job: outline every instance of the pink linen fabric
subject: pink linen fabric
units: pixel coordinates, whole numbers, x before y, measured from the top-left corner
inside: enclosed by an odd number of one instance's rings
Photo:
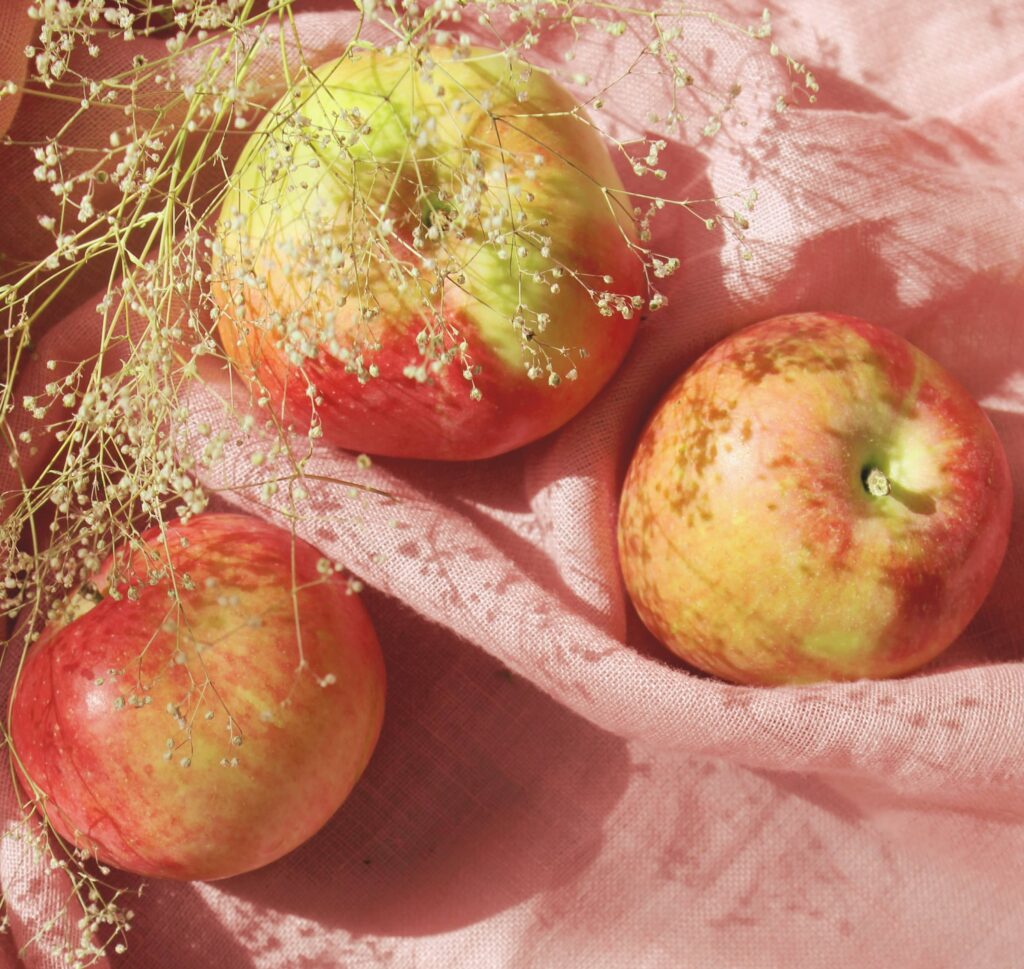
[[[560,433],[512,455],[466,466],[377,459],[367,471],[350,455],[323,449],[308,470],[379,487],[386,497],[325,485],[316,492],[298,533],[364,578],[389,669],[389,706],[380,747],[354,795],[314,840],[264,871],[213,884],[150,883],[137,903],[128,951],[107,962],[130,967],[484,969],[709,969],[840,966],[1011,969],[1024,961],[1024,363],[1024,9],[1016,2],[788,0],[773,8],[779,42],[811,65],[822,86],[818,105],[775,115],[752,104],[715,139],[668,145],[673,193],[699,199],[758,187],[747,262],[737,242],[686,215],[663,217],[655,242],[684,261],[665,289],[670,305],[644,322],[630,358],[598,400]],[[1008,451],[1018,494],[1008,557],[990,598],[959,642],[934,664],[902,680],[765,689],[735,687],[693,673],[651,641],[628,606],[616,567],[614,533],[617,492],[633,442],[660,393],[709,345],[746,323],[805,308],[861,315],[906,336],[953,371],[988,411]],[[23,840],[0,843],[0,877],[11,920],[0,965],[57,966],[42,946],[17,952],[66,900],[67,883],[40,868]],[[35,214],[43,209],[24,150],[2,148],[0,177],[14,195],[0,231],[8,256],[32,252]],[[95,295],[81,289],[42,339],[38,358],[87,352],[95,325]],[[773,62],[694,23],[694,51],[714,42],[724,53],[715,68],[765,92],[779,88]],[[353,15],[320,2],[298,16],[307,53],[321,61],[338,52]],[[665,92],[635,77],[618,87],[609,111],[616,136],[636,135]],[[222,466],[208,484],[232,486],[222,502],[281,521],[279,508],[256,501],[251,467]],[[631,51],[629,37],[583,43],[572,71],[613,72]],[[212,372],[209,387],[187,401],[194,424],[223,414],[224,381]],[[19,138],[44,136],[55,115],[23,103],[11,124]],[[22,27],[13,3],[0,9],[3,43]],[[6,779],[0,809],[9,826],[19,814]],[[750,22],[761,10],[735,5],[721,11]],[[46,931],[73,933],[74,912]],[[11,42],[10,74],[22,42]]]

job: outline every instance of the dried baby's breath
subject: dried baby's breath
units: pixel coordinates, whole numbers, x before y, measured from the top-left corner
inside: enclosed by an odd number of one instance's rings
[[[232,158],[286,86],[300,85],[312,76],[291,0],[37,0],[29,9],[38,29],[26,52],[31,68],[22,96],[67,104],[67,123],[40,144],[5,143],[32,155],[33,176],[52,201],[37,219],[52,244],[32,265],[3,265],[0,298],[6,374],[0,393],[0,440],[17,485],[2,497],[0,615],[21,623],[22,635],[5,643],[3,662],[17,664],[48,618],[57,615],[116,547],[138,546],[142,529],[202,513],[212,498],[208,481],[241,454],[259,483],[218,485],[253,490],[294,524],[302,518],[313,489],[361,482],[324,482],[304,470],[322,432],[315,417],[307,433],[295,434],[258,384],[236,396],[216,418],[192,413],[189,391],[226,358],[214,330],[219,307],[213,296],[214,221],[231,190]],[[563,0],[438,0],[432,3],[363,0],[343,56],[354,57],[374,48],[407,61],[409,69],[440,89],[446,82],[430,50],[442,47],[455,59],[471,57],[474,45],[486,45],[505,55],[510,84],[525,86],[533,70],[549,71],[581,98],[573,121],[597,130],[633,181],[608,195],[636,220],[637,238],[625,240],[644,272],[647,294],[617,293],[612,275],[583,275],[574,265],[544,262],[555,226],[517,224],[518,199],[501,189],[512,163],[525,186],[542,158],[488,159],[470,145],[451,162],[459,194],[448,197],[420,183],[413,212],[364,205],[349,222],[349,237],[311,236],[299,259],[312,287],[328,272],[354,303],[367,329],[353,345],[329,347],[366,384],[378,378],[371,324],[379,307],[365,282],[373,269],[420,295],[424,326],[406,379],[420,382],[439,367],[455,367],[465,377],[467,401],[479,397],[479,365],[439,308],[444,287],[457,286],[464,268],[449,259],[445,240],[470,232],[512,264],[531,253],[543,264],[522,270],[532,292],[580,286],[603,315],[632,317],[665,307],[664,280],[679,271],[685,254],[653,249],[654,225],[663,212],[677,210],[744,243],[757,191],[744,185],[727,198],[673,197],[667,150],[671,140],[715,138],[742,112],[744,92],[737,83],[715,86],[702,70],[708,42],[690,38],[694,24],[713,29],[725,44],[739,39],[786,66],[789,78],[773,96],[780,111],[801,92],[812,101],[818,85],[811,73],[776,47],[768,14],[750,26],[680,3],[641,5]],[[69,965],[89,965],[107,950],[122,951],[130,923],[123,892],[75,849],[26,822],[18,828],[41,860],[66,872],[72,902],[84,914],[73,939],[53,924],[40,926],[30,945],[60,949]],[[551,317],[543,302],[524,301],[506,323],[520,344],[527,373],[557,392],[587,364],[584,348],[550,345],[543,338]],[[89,353],[67,360],[45,334],[65,290],[83,279],[104,280],[94,311],[96,335]],[[651,133],[633,141],[617,137],[612,108],[632,79],[668,85],[666,108],[646,121]],[[595,79],[577,73],[576,52],[594,43],[629,44],[635,53],[617,73]],[[308,319],[271,320],[296,367],[319,353]],[[160,41],[160,56],[136,57],[115,76],[96,72],[102,55],[141,38]],[[280,134],[315,145],[318,135],[286,101],[279,109]],[[194,706],[165,753],[184,768],[190,763]],[[105,117],[110,132],[101,145],[75,142],[85,116]],[[411,121],[410,142],[428,151],[433,133],[427,117]],[[252,267],[240,262],[224,271],[228,281],[262,284]],[[138,584],[115,569],[107,593],[133,597]],[[291,165],[289,155],[268,151],[258,162],[269,167]],[[234,750],[244,738],[228,710],[223,719]],[[377,171],[386,194],[396,166],[379,158]],[[355,139],[369,122],[354,115],[344,121]],[[45,373],[44,381],[25,388],[30,366]],[[360,454],[353,475],[370,473],[371,461]],[[407,230],[410,245],[396,249],[394,234]],[[0,85],[0,98],[18,94],[19,84]],[[176,574],[172,589],[189,588],[190,577]],[[544,60],[547,48],[559,50],[560,63]],[[318,391],[311,380],[308,393],[315,413]],[[353,595],[363,587],[354,577],[346,585]],[[326,687],[331,674],[310,671]],[[145,698],[126,692],[125,705]]]

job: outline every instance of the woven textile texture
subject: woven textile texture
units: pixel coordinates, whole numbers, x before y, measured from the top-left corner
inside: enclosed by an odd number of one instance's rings
[[[110,966],[239,969],[765,969],[826,966],[1008,969],[1024,964],[1024,127],[1024,7],[1016,0],[784,0],[773,9],[778,41],[813,67],[822,87],[817,105],[772,112],[779,65],[748,44],[695,22],[689,49],[719,48],[712,70],[741,81],[753,94],[717,138],[668,143],[671,193],[702,199],[755,185],[759,195],[744,261],[737,242],[686,214],[656,221],[656,245],[681,256],[682,268],[664,289],[670,306],[644,321],[631,356],[602,395],[565,429],[515,454],[463,467],[381,459],[363,471],[350,455],[323,449],[311,464],[313,473],[373,483],[392,497],[353,497],[324,485],[299,533],[362,577],[389,668],[389,705],[379,749],[353,796],[314,840],[265,870],[214,884],[150,883],[138,902],[127,954],[109,956]],[[865,317],[905,336],[948,367],[986,408],[1008,451],[1017,492],[1009,553],[991,596],[961,639],[933,665],[898,681],[763,689],[732,686],[695,674],[658,647],[629,610],[616,565],[614,531],[617,493],[633,441],[660,394],[707,346],[748,322],[809,308]],[[12,925],[0,942],[0,966],[20,965],[16,952],[66,901],[67,883],[40,867],[21,841],[0,846],[0,877]],[[2,147],[0,248],[9,260],[38,256],[46,240],[35,218],[50,205],[27,148]],[[81,358],[94,345],[99,277],[61,296],[19,397],[46,379],[42,360]],[[321,2],[298,7],[305,52],[315,62],[337,55],[352,28],[352,13]],[[618,138],[643,131],[665,90],[637,77],[618,87],[607,112]],[[66,106],[28,98],[0,101],[0,122],[19,143],[52,136]],[[18,76],[30,28],[19,1],[0,4],[0,76]],[[632,55],[630,36],[582,41],[572,70],[610,77]],[[217,420],[224,381],[211,372],[209,388],[189,398],[190,421]],[[277,514],[243,489],[224,501],[262,516]],[[76,132],[78,141],[108,138],[102,114]],[[221,466],[210,484],[254,476],[251,466]],[[0,805],[6,824],[19,814],[6,772]],[[19,958],[33,969],[58,964],[35,946]],[[110,47],[111,63],[158,42]],[[761,11],[737,5],[722,11],[748,23]],[[540,50],[538,61],[557,65],[560,52]]]

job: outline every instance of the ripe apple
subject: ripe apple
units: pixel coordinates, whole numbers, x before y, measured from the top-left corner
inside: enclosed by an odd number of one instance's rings
[[[770,319],[737,332],[708,351],[667,393],[641,437],[624,482],[617,535],[625,583],[642,619],[657,638],[688,662],[720,677],[742,683],[779,683],[895,676],[921,666],[952,643],[974,615],[991,587],[1007,546],[1011,506],[1011,481],[1005,452],[983,410],[940,365],[898,336],[858,319],[832,314],[806,313]]]
[[[272,862],[314,834],[344,801],[368,762],[382,723],[385,682],[380,646],[364,607],[313,547],[258,519],[234,514],[207,514],[144,534],[141,547],[119,550],[72,599],[67,618],[53,621],[29,651],[11,698],[10,730],[15,768],[22,784],[59,835],[111,865],[148,876],[209,880],[237,874]]]
[[[489,457],[534,441],[564,424],[591,400],[620,364],[633,338],[645,280],[631,211],[605,145],[574,98],[548,75],[495,51],[472,47],[460,58],[448,48],[431,47],[420,55],[362,52],[322,66],[271,110],[248,142],[226,193],[213,246],[212,287],[224,349],[285,421],[314,430],[336,446],[383,455],[457,460]]]

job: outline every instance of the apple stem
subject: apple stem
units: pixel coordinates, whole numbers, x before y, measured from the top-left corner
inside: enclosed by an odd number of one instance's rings
[[[872,467],[867,474],[864,480],[866,488],[870,494],[876,497],[884,497],[890,494],[892,490],[891,483],[883,472],[878,467]]]

